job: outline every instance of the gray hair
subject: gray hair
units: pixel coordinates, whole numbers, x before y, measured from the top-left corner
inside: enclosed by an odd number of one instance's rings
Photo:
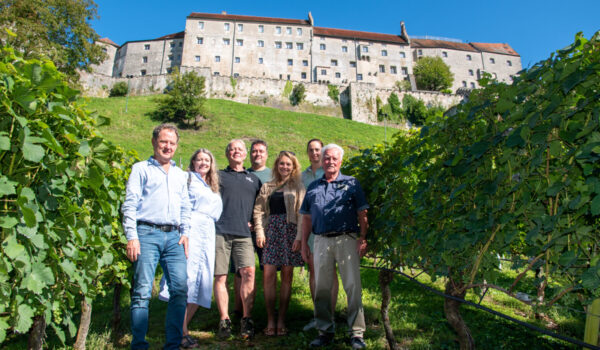
[[[167,129],[172,131],[176,134],[177,138],[177,141],[179,141],[179,135],[177,127],[175,125],[167,123],[163,123],[155,127],[152,134],[152,138],[153,140],[157,140],[159,135],[162,130]]]
[[[323,158],[326,152],[327,151],[331,149],[337,149],[340,153],[340,160],[342,160],[344,155],[344,151],[342,147],[336,144],[332,143],[331,143],[329,144],[328,144],[321,149],[321,158]]]
[[[238,142],[242,144],[245,151],[247,152],[245,143],[243,140],[239,139],[232,139],[227,145],[225,151],[226,155],[227,155],[231,148],[231,145],[234,143],[238,143]]]

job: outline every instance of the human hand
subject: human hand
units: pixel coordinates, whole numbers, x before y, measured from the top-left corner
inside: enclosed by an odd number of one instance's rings
[[[127,242],[127,251],[126,253],[128,258],[131,262],[135,262],[141,253],[140,243],[138,239],[134,239]]]
[[[266,241],[266,239],[264,235],[258,235],[257,233],[256,240],[256,245],[260,248],[264,248]]]
[[[366,254],[367,246],[367,242],[365,238],[358,238],[357,243],[357,251],[359,255],[361,258]]]
[[[180,245],[182,245],[183,243],[184,248],[184,252],[187,260],[188,256],[188,237],[183,235],[182,235],[178,243]]]
[[[295,240],[293,243],[292,247],[292,251],[295,252],[299,252],[301,249],[302,243],[301,245],[301,240]]]
[[[301,254],[304,262],[309,263],[309,261],[312,261],[312,254],[310,253],[310,249],[308,245],[308,243],[303,241],[301,245]]]

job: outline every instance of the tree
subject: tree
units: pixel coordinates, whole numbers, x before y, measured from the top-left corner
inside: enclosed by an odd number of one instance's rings
[[[392,92],[388,98],[388,103],[390,107],[391,111],[395,116],[399,116],[401,114],[402,110],[401,106],[400,101],[396,93]]]
[[[178,69],[174,69],[170,77],[170,89],[165,97],[160,100],[158,112],[164,120],[173,121],[180,123],[184,122],[189,123],[190,120],[194,120],[194,126],[197,127],[197,116],[203,114],[203,107],[205,100],[205,78],[196,74],[196,72],[192,71],[181,74]]]
[[[420,90],[439,91],[450,88],[452,85],[454,77],[450,70],[450,67],[439,57],[422,57],[415,65],[413,70],[418,89]]]
[[[295,85],[291,93],[289,98],[290,102],[293,106],[296,106],[305,100],[305,86],[301,83],[296,85]]]
[[[71,82],[77,81],[79,76],[77,70],[84,70],[89,71],[92,64],[100,64],[106,56],[101,47],[94,43],[100,38],[91,27],[89,21],[98,17],[96,5],[92,0],[5,0],[0,3],[0,27],[7,29],[16,34],[16,36],[4,30],[0,30],[0,43],[10,46],[23,53],[24,58],[40,58],[44,56],[53,61],[58,70],[66,74]]]

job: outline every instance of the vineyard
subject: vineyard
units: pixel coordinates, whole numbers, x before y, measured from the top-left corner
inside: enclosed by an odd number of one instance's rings
[[[492,289],[530,307],[541,320],[557,305],[589,313],[585,341],[597,345],[600,308],[600,97],[600,32],[589,40],[578,34],[573,44],[518,75],[510,86],[485,78],[480,81],[482,88],[472,92],[468,101],[425,123],[419,131],[397,134],[391,143],[374,146],[345,162],[344,173],[358,177],[370,200],[370,261],[379,269],[379,280],[382,298],[381,317],[390,349],[399,348],[390,321],[390,285],[399,271],[411,276],[424,273],[433,281],[443,281],[445,298],[442,312],[457,336],[461,350],[482,347],[461,315],[461,303],[470,294],[482,298]],[[84,110],[76,101],[79,92],[71,88],[50,61],[24,60],[11,48],[0,49],[0,168],[1,240],[0,253],[0,345],[10,335],[29,333],[29,348],[41,349],[48,326],[63,343],[73,343],[74,349],[84,349],[95,298],[115,294],[114,323],[120,323],[120,291],[129,288],[128,262],[124,254],[125,239],[119,217],[128,171],[137,157],[101,137],[97,129],[107,120]],[[518,272],[508,281],[503,267]]]

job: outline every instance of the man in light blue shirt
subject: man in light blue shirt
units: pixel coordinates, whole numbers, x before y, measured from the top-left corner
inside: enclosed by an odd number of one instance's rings
[[[131,298],[132,349],[148,349],[149,345],[145,338],[148,328],[148,306],[154,280],[156,265],[160,263],[166,278],[170,295],[165,324],[166,338],[165,349],[179,349],[182,338],[182,327],[185,313],[187,294],[187,275],[186,264],[188,241],[187,234],[189,227],[191,206],[187,189],[187,174],[176,166],[172,159],[178,145],[179,137],[176,127],[169,124],[161,124],[154,129],[152,139],[154,154],[147,160],[134,164],[127,184],[126,199],[122,206],[124,230],[127,238],[127,256],[133,263],[134,270],[133,287]]]

